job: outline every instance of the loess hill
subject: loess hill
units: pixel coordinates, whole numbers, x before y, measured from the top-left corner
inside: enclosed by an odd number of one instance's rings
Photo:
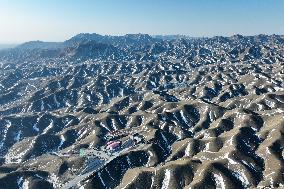
[[[188,38],[184,36],[158,37],[141,34],[130,34],[123,36],[103,36],[96,34],[80,34],[62,43],[49,43],[38,41],[28,42],[12,49],[0,50],[0,188],[19,189],[60,188],[67,182],[81,174],[90,157],[77,155],[81,148],[93,149],[104,147],[107,141],[106,136],[113,134],[116,140],[124,141],[130,133],[137,133],[143,137],[143,145],[129,149],[77,184],[74,188],[96,189],[105,188],[145,189],[208,188],[279,188],[284,186],[284,37],[277,35],[242,36],[203,38]],[[67,156],[59,154],[72,154]]]

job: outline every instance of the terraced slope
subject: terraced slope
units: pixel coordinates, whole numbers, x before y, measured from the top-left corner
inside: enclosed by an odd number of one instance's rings
[[[142,45],[133,50],[135,45],[131,46],[127,40],[118,39],[98,42],[114,46],[117,51],[112,55],[113,49],[102,55],[97,48],[75,50],[76,54],[84,57],[88,55],[88,60],[82,60],[77,56],[49,57],[34,57],[21,62],[10,57],[16,50],[5,52],[1,63],[0,94],[0,153],[1,157],[0,176],[0,188],[59,188],[71,179],[81,174],[90,159],[77,153],[67,156],[58,156],[58,154],[70,154],[84,148],[100,148],[108,142],[106,136],[115,135],[117,140],[125,141],[130,133],[138,133],[144,137],[143,144],[120,155],[78,184],[77,188],[192,188],[275,188],[284,186],[284,136],[284,63],[283,38],[272,36],[258,36],[251,42],[252,37],[234,36],[230,38],[192,39],[178,39],[169,41],[151,38],[132,38],[131,43]],[[32,55],[42,50],[20,50]],[[145,59],[137,59],[137,53],[144,54]],[[120,61],[115,54],[119,51]],[[147,47],[152,50],[145,54]]]

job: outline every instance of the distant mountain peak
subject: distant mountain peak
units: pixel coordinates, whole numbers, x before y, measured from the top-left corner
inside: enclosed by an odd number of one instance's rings
[[[32,41],[26,42],[22,44],[17,46],[16,48],[21,49],[51,49],[58,48],[61,43],[59,42],[46,42],[38,40],[34,41]]]

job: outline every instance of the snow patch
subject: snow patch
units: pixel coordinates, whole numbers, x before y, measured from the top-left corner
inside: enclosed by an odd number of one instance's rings
[[[29,181],[28,180],[23,178],[24,177],[21,177],[17,179],[17,184],[19,189],[29,189]]]
[[[48,126],[48,127],[45,128],[42,134],[46,134],[54,125],[54,121],[52,119],[50,123]]]
[[[59,150],[66,140],[64,136],[65,135],[60,135],[60,143],[58,147],[58,151]]]
[[[164,179],[162,183],[162,188],[160,189],[168,189],[169,187],[171,175],[171,170],[167,169],[166,168],[165,175]]]
[[[54,93],[53,98],[57,108],[60,107],[60,104],[57,99],[55,94]]]
[[[1,141],[0,146],[0,148],[1,150],[4,145],[5,140],[7,136],[7,133],[12,124],[11,125],[11,121],[7,120],[6,123],[7,121],[6,127],[4,131],[2,143]]]
[[[188,125],[190,126],[190,123],[189,125],[188,121],[185,116],[183,110],[181,110],[180,113],[181,116],[183,121]]]
[[[14,138],[14,141],[19,142],[21,138],[22,134],[22,133],[21,129],[20,131],[18,131]]]
[[[249,185],[249,180],[248,179],[244,173],[240,171],[236,172],[232,172],[232,174],[236,177],[237,177],[238,180],[242,182],[243,186],[247,188],[248,186],[249,188],[250,183]]]
[[[51,183],[52,183],[53,187],[56,188],[60,188],[60,184],[61,186],[59,178],[53,173],[48,177],[47,181]]]
[[[38,127],[37,128],[37,123],[33,125],[33,129],[37,132],[39,132],[40,131]]]
[[[190,143],[189,143],[186,148],[185,151],[185,156],[190,156],[190,154],[191,148]]]
[[[101,176],[101,174],[102,173],[98,172],[98,176],[100,180],[104,187],[106,187],[106,185],[103,180]]]
[[[215,178],[216,185],[216,189],[225,189],[226,187],[225,182],[224,184],[224,180],[221,174],[213,174],[214,180]]]

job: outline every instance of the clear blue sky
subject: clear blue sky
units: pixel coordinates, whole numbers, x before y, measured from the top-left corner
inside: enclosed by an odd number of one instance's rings
[[[253,35],[262,33],[269,34],[284,34],[284,0],[0,0],[0,43],[17,43],[32,40],[57,41],[62,41],[78,33],[93,33],[119,35],[130,33],[171,34],[184,34],[192,36],[199,36],[232,35],[237,33],[247,35]]]

